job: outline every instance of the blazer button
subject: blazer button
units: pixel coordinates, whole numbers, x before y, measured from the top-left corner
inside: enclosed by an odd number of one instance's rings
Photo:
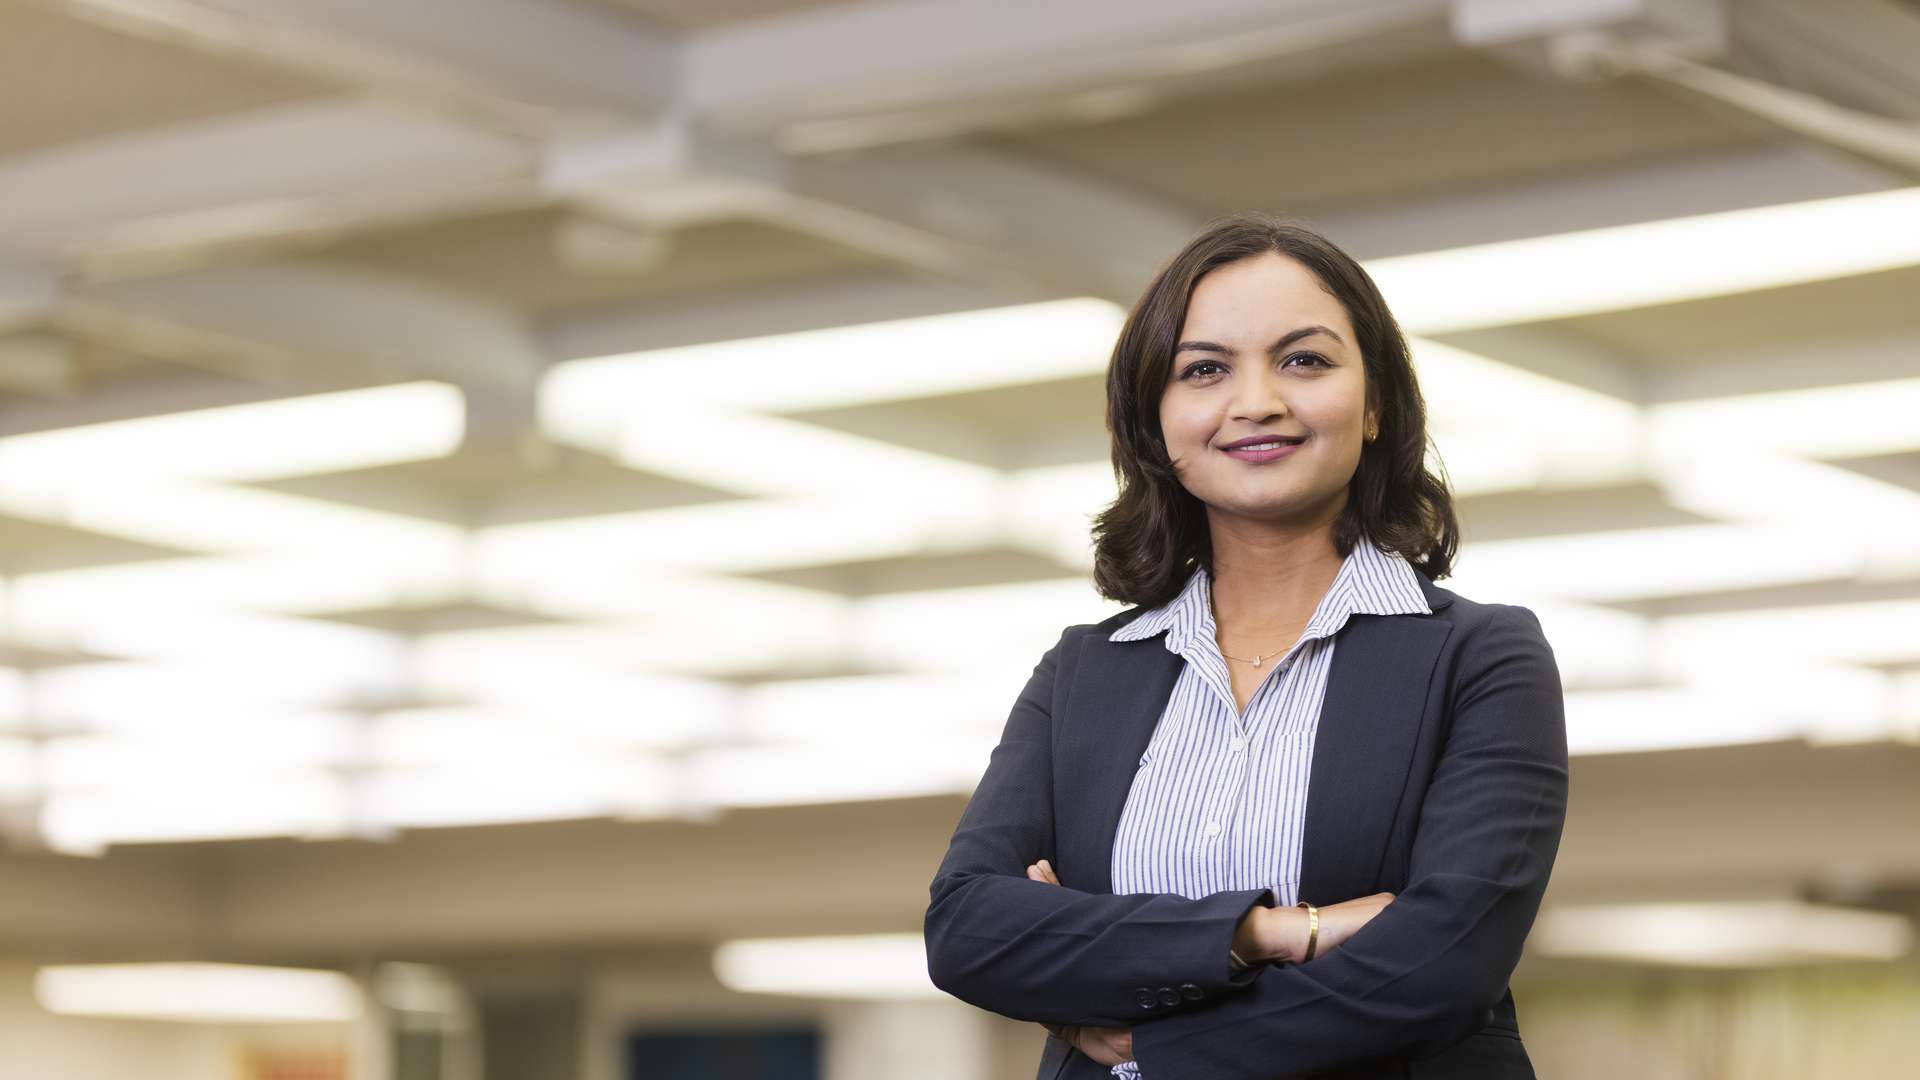
[[[1161,987],[1159,991],[1159,1000],[1161,1004],[1168,1006],[1178,1005],[1182,999],[1179,992],[1171,987]]]
[[[1136,1002],[1141,1008],[1152,1010],[1158,1003],[1151,989],[1144,987],[1136,989]]]
[[[1196,984],[1189,983],[1187,984],[1182,984],[1179,989],[1182,996],[1189,1000],[1200,1000],[1204,995],[1204,991]]]

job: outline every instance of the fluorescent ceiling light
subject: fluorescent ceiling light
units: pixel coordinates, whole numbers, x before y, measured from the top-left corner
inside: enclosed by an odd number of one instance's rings
[[[400,548],[377,552],[353,544],[331,551],[317,545],[301,551],[162,559],[30,573],[15,580],[14,633],[58,639],[93,621],[118,619],[130,610],[193,611],[238,609],[291,614],[318,613],[451,602],[465,596],[463,549]]]
[[[324,724],[339,723],[339,717],[325,712],[324,707],[335,705],[355,689],[371,689],[365,685],[343,685],[341,671],[324,666],[305,668],[289,663],[253,667],[213,656],[202,660],[81,662],[39,669],[32,675],[34,703],[38,716],[97,730],[175,732],[220,730],[257,724],[264,715],[289,715],[304,706]]]
[[[191,608],[172,610],[131,606],[113,617],[108,612],[68,628],[57,640],[60,647],[134,659],[252,668],[245,682],[278,675],[289,680],[292,696],[314,698],[322,680],[330,681],[346,692],[365,692],[403,685],[408,661],[405,639],[396,634],[350,624],[281,616],[206,612]],[[51,607],[36,607],[33,618],[41,621],[64,617]],[[233,697],[216,688],[210,696],[216,701]]]
[[[833,496],[746,500],[492,527],[475,536],[476,574],[502,587],[511,579],[536,580],[544,568],[576,559],[605,566],[611,558],[621,567],[675,567],[693,571],[750,573],[851,561],[911,556],[946,550],[969,550],[992,542],[1005,534],[995,517],[1000,505],[963,497],[952,500],[903,499],[897,492],[859,490]]]
[[[715,976],[727,987],[739,992],[867,1000],[932,999],[944,996],[930,981],[923,937],[918,933],[750,939],[722,943],[713,954]]]
[[[1905,955],[1913,944],[1913,929],[1906,917],[1897,914],[1787,900],[1649,903],[1606,905],[1552,905],[1545,911],[1529,937],[1529,945],[1547,956],[1580,957],[1666,965],[1713,967],[1758,967],[1851,960],[1893,960]]]
[[[1064,577],[1059,579],[890,594],[862,599],[853,609],[849,626],[852,653],[862,665],[879,668],[899,667],[922,671],[980,670],[984,666],[1038,656],[1056,641],[1065,625],[1095,621],[1126,607],[1100,597],[1086,578]]]
[[[53,523],[152,544],[203,552],[245,552],[271,549],[327,552],[340,562],[353,559],[373,564],[379,558],[432,571],[434,567],[459,567],[462,557],[463,529],[402,514],[365,509],[330,500],[251,488],[190,484],[142,485],[134,478],[122,476],[111,482],[78,486],[66,492],[60,513],[41,517]]]
[[[1892,269],[1920,263],[1920,186],[1894,190],[1654,221],[1373,260],[1365,264],[1406,332],[1428,334],[1554,319],[1738,293]],[[1819,237],[1818,243],[1784,243],[1782,237]]]
[[[37,795],[40,789],[38,761],[34,742],[24,739],[0,737],[0,803],[8,801],[24,801]]]
[[[0,732],[14,725],[25,717],[27,701],[27,674],[18,668],[0,667]],[[5,603],[5,594],[0,592],[0,605]]]
[[[1920,743],[1920,670],[1893,675],[1894,716],[1893,721],[1895,737],[1909,742]]]
[[[1083,297],[733,340],[566,362],[551,367],[540,383],[539,404],[542,427],[571,442],[608,447],[635,408],[656,409],[667,403],[698,401],[769,413],[845,406],[1046,381],[1103,372],[1124,313],[1109,301]]]
[[[1568,599],[1592,602],[1626,601],[1856,577],[1868,564],[1869,545],[1823,522],[1677,525],[1476,542],[1460,551],[1461,570],[1483,585],[1485,599],[1548,589]]]
[[[361,1014],[361,993],[351,978],[333,971],[212,963],[139,963],[43,966],[35,973],[34,994],[42,1008],[58,1014],[201,1022],[348,1022]]]
[[[558,710],[553,713],[467,708],[421,708],[384,712],[366,733],[368,761],[384,767],[469,767],[481,770],[522,765],[529,770],[570,769],[579,763],[611,758],[620,747],[602,738],[597,726]]]
[[[1572,754],[1635,752],[1806,739],[1817,742],[1872,741],[1896,735],[1890,685],[1885,674],[1862,669],[1817,665],[1774,657],[1753,658],[1744,670],[1720,672],[1715,679],[1693,672],[1696,682],[1686,686],[1570,691],[1564,696],[1569,749]]]
[[[49,793],[41,813],[41,830],[50,848],[71,854],[97,855],[112,843],[186,841],[285,836],[328,836],[344,834],[352,818],[350,792],[338,775],[315,771],[268,773],[255,771],[216,780],[202,776],[185,783],[165,774],[150,775],[139,785],[119,785],[106,789]]]
[[[854,490],[891,493],[905,500],[917,494],[945,500],[965,499],[978,503],[997,497],[998,472],[946,456],[786,418],[718,409],[668,398],[630,413],[621,427],[613,456],[625,465],[740,494],[763,496],[819,496]]]
[[[514,655],[511,638],[457,639],[436,635],[434,641],[422,643],[413,663],[419,693],[460,698],[492,714],[540,718],[541,730],[586,733],[621,745],[665,747],[723,732],[732,715],[734,692],[728,685],[683,676],[630,670],[556,658],[552,638],[523,655]],[[427,713],[423,723],[437,723],[462,714]],[[408,710],[386,714],[406,722]],[[659,662],[642,651],[628,656]]]
[[[749,630],[758,622],[829,623],[838,619],[844,599],[835,594],[794,584],[724,574],[702,573],[669,563],[625,558],[624,552],[595,551],[586,541],[592,527],[552,534],[520,535],[485,534],[500,542],[482,558],[473,586],[476,598],[510,609],[574,620],[611,620],[623,617],[656,619],[663,624],[700,627],[709,619],[714,628],[743,625]],[[575,558],[541,565],[536,558],[550,540],[552,550]],[[631,527],[631,518],[622,514],[609,531],[622,533]]]
[[[284,716],[258,714],[219,726],[189,717],[184,725],[158,725],[136,737],[125,734],[70,736],[48,741],[41,752],[42,776],[48,791],[138,789],[161,780],[185,788],[205,783],[219,786],[224,779],[261,772],[278,774],[353,764],[360,758],[357,727],[349,716]]]
[[[443,456],[457,449],[464,435],[465,403],[459,388],[439,382],[414,382],[128,419],[0,438],[0,505],[13,497],[35,495],[60,499],[79,485],[101,481],[118,488],[132,481],[183,480],[251,481],[363,468]]]
[[[1007,474],[1007,506],[1003,516],[1006,542],[1051,558],[1068,568],[1090,571],[1094,561],[1090,529],[1094,516],[1117,498],[1118,488],[1110,462],[1104,461],[1021,470]]]
[[[694,752],[685,759],[685,784],[691,806],[760,807],[906,798],[966,792],[977,781],[997,740],[997,732],[939,735],[919,732],[891,743],[824,746],[743,746],[715,747]]]
[[[437,762],[427,767],[379,770],[363,778],[359,799],[360,820],[375,828],[422,828],[567,820],[609,817],[632,819],[666,817],[678,810],[676,775],[668,763],[645,756],[568,754],[548,749],[515,757]]]
[[[798,679],[763,683],[741,690],[740,736],[753,741],[824,745],[897,741],[952,734],[986,734],[997,738],[1011,706],[1031,671],[1031,662],[983,666],[977,669],[936,675],[910,674]]]
[[[1466,494],[1547,486],[1568,487],[1627,481],[1642,475],[1643,422],[1640,407],[1627,401],[1509,365],[1436,341],[1415,339],[1411,342],[1422,392],[1432,415],[1432,433],[1456,492]]]
[[[1835,523],[1834,532],[1844,531],[1861,561],[1860,578],[1891,580],[1920,574],[1920,492],[1898,484],[1879,480],[1845,468],[1762,449],[1723,445],[1712,450],[1662,458],[1655,470],[1668,501],[1684,510],[1722,520],[1800,528],[1804,522]],[[1859,523],[1860,529],[1845,529],[1843,523]]]
[[[683,689],[666,680],[633,679],[618,695],[597,700],[563,679],[540,682],[548,688],[544,700],[534,693],[520,703],[417,707],[382,711],[367,729],[367,754],[382,765],[424,767],[437,763],[492,762],[526,755],[558,757],[654,749],[672,749],[729,733],[733,689],[727,685],[691,682]]]
[[[1810,605],[1719,613],[1668,616],[1657,623],[1654,655],[1671,664],[1659,674],[1677,678],[1688,672],[1726,670],[1749,671],[1762,664],[1769,670],[1786,661],[1829,662],[1858,665],[1895,665],[1920,659],[1920,643],[1913,630],[1920,625],[1920,600],[1889,600],[1841,604]]]
[[[1667,459],[1734,446],[1746,450],[1766,449],[1806,457],[1840,458],[1920,450],[1920,380],[1913,378],[1748,394],[1654,405],[1648,409],[1648,428],[1656,459]]]

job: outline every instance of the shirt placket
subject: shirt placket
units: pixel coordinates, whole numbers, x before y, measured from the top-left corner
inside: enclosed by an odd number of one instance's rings
[[[1227,728],[1225,740],[1210,740],[1226,758],[1224,782],[1210,786],[1199,825],[1199,841],[1213,857],[1208,860],[1221,874],[1231,877],[1231,867],[1225,862],[1226,843],[1238,819],[1250,773],[1249,763],[1251,736],[1240,721],[1224,659],[1210,640],[1211,627],[1202,628],[1209,638],[1190,642],[1183,653],[1215,695],[1219,708],[1207,711],[1223,718]],[[1267,689],[1263,683],[1249,704],[1249,715],[1258,699]]]

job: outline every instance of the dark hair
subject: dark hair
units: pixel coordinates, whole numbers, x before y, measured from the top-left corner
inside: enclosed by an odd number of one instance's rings
[[[1210,270],[1248,258],[1274,252],[1303,264],[1342,305],[1352,325],[1363,360],[1368,407],[1379,416],[1378,436],[1365,444],[1332,538],[1343,559],[1363,537],[1400,554],[1431,580],[1448,576],[1458,542],[1458,525],[1448,484],[1426,469],[1426,414],[1405,338],[1371,278],[1354,259],[1318,233],[1296,220],[1248,211],[1214,219],[1164,265],[1130,310],[1113,350],[1107,374],[1107,423],[1119,495],[1093,519],[1095,585],[1101,596],[1126,603],[1157,607],[1176,596],[1197,563],[1212,572],[1211,542],[1204,504],[1181,485],[1169,456],[1159,422],[1159,408],[1193,287]]]

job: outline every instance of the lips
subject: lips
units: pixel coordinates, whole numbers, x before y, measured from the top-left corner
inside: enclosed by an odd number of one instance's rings
[[[1291,440],[1269,438],[1248,442],[1244,445],[1235,445],[1223,448],[1223,452],[1241,462],[1256,465],[1283,460],[1289,457],[1300,448],[1304,440]]]
[[[1305,440],[1304,436],[1293,437],[1271,436],[1256,436],[1242,439],[1222,445],[1220,449],[1228,451],[1241,450],[1268,450],[1290,445],[1296,445]]]

